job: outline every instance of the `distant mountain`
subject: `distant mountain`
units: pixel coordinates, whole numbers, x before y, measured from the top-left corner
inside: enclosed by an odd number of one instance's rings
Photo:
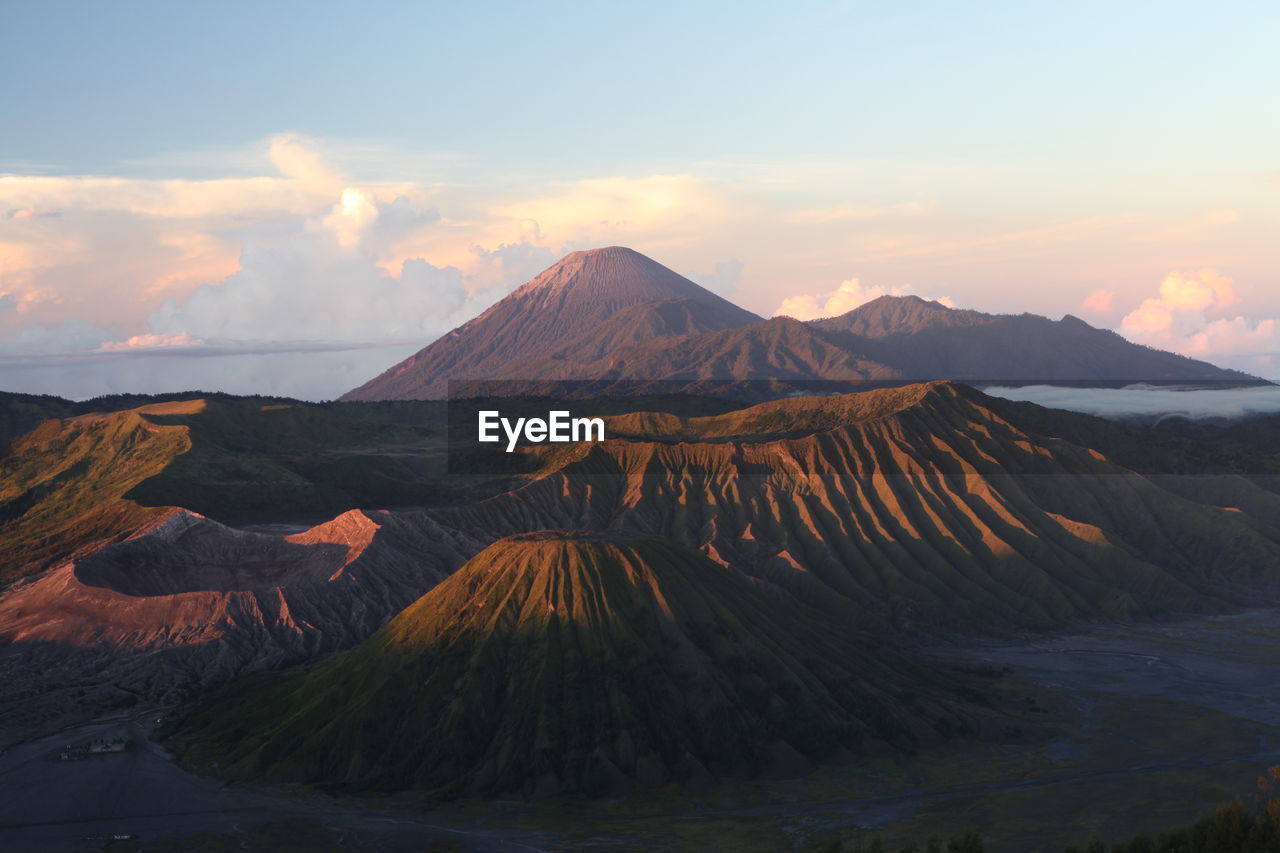
[[[361,791],[423,790],[440,797],[598,795],[730,775],[793,774],[824,758],[906,748],[977,728],[954,709],[962,704],[933,669],[911,663],[787,599],[756,588],[740,575],[670,541],[636,536],[547,531],[499,540],[403,612],[364,645],[313,670],[248,679],[212,698],[183,723],[178,740],[195,744],[187,759],[219,761],[219,771],[238,778],[299,781]]]
[[[619,347],[662,338],[679,337],[748,325],[761,319],[635,251],[617,246],[572,253],[477,317],[342,398],[348,400],[425,399],[445,397],[449,379],[482,379],[590,378],[575,374],[574,366],[596,361]]]
[[[889,365],[903,377],[914,381],[927,379],[1054,381],[1198,381],[1259,381],[1252,376],[1179,355],[1134,344],[1112,331],[1098,329],[1069,314],[1057,322],[1035,314],[997,315],[951,308],[913,296],[882,296],[838,317],[811,321],[813,327],[829,334],[847,335],[844,345],[863,353],[867,359]]]
[[[784,317],[764,321],[630,249],[614,247],[573,253],[474,319],[342,398],[349,400],[428,399],[445,397],[450,378],[502,382],[489,390],[497,394],[521,393],[521,381],[589,380],[594,393],[616,393],[618,382],[736,380],[852,380],[925,381],[935,379],[1040,381],[1260,381],[1243,373],[1131,343],[1114,332],[1097,329],[1070,315],[1058,321],[1031,314],[995,315],[951,308],[915,297],[881,297],[839,317],[801,323]]]

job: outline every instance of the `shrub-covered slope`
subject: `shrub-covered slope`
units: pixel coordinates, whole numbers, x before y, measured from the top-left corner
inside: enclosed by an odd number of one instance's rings
[[[179,738],[196,744],[192,757],[217,758],[223,770],[240,777],[297,780],[365,790],[425,789],[441,796],[576,793],[600,796],[632,787],[716,776],[799,770],[813,760],[889,748],[904,749],[970,728],[927,670],[829,625],[813,613],[676,544],[664,540],[549,531],[507,538],[492,545],[353,651],[304,673],[252,677],[223,691],[185,720]]]

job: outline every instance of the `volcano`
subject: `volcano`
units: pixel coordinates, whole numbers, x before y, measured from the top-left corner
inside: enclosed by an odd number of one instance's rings
[[[364,645],[310,671],[246,679],[217,695],[185,721],[178,739],[197,745],[190,757],[213,757],[235,777],[313,782],[347,790],[424,790],[441,797],[562,794],[605,795],[630,789],[734,775],[793,772],[825,758],[904,749],[973,727],[943,678],[832,624],[793,601],[764,589],[670,540],[613,533],[542,531],[500,539],[403,612]]]
[[[592,363],[615,349],[644,342],[735,328],[759,322],[762,318],[737,306],[641,254],[620,246],[572,253],[475,318],[379,376],[344,395],[343,400],[428,399],[445,397],[449,379],[483,380],[549,378],[590,378],[574,375],[573,366]]]

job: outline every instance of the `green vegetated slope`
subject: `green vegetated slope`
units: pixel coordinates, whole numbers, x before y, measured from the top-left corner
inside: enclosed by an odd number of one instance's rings
[[[318,403],[230,395],[122,396],[77,403],[52,397],[0,394],[0,410],[15,433],[0,466],[0,577],[30,573],[91,543],[124,535],[157,514],[152,508],[180,506],[227,523],[322,521],[353,508],[417,507],[464,502],[515,485],[509,464],[488,475],[475,466],[451,475],[447,461],[448,419],[444,402]],[[637,406],[688,414],[732,410],[733,404],[694,397],[648,397],[624,400],[600,399],[573,404],[585,414],[613,414]],[[494,404],[533,416],[564,405],[553,400],[528,398]],[[492,403],[460,402],[458,419],[469,439],[474,440],[476,408]]]
[[[429,403],[358,406],[291,402],[267,403],[247,398],[211,401],[203,411],[157,418],[162,423],[181,425],[191,431],[192,449],[157,476],[140,485],[132,496],[143,503],[175,503],[223,521],[244,522],[309,519],[318,521],[351,508],[423,505],[454,499],[465,492],[461,484],[446,484],[443,404]]]
[[[208,399],[163,399],[132,408],[48,419],[15,440],[0,463],[0,577],[31,573],[90,544],[124,535],[170,506],[179,506],[228,522],[322,520],[357,506],[423,505],[464,498],[478,480],[446,477],[443,403],[321,404],[219,395]],[[10,394],[0,399],[24,410],[33,408]],[[42,404],[33,415],[57,409]],[[63,400],[67,412],[81,407]]]
[[[1083,618],[1125,618],[1270,601],[1280,592],[1280,500],[1268,476],[1249,469],[1274,462],[1208,451],[1198,460],[1179,446],[1095,418],[1010,406],[964,386],[941,382],[840,397],[783,400],[716,417],[681,420],[658,415],[622,418],[632,429],[655,427],[663,439],[626,438],[547,454],[547,473],[530,484],[471,506],[441,512],[446,522],[499,535],[542,527],[639,530],[675,538],[741,571],[767,579],[808,600],[826,602],[835,591],[867,620],[903,628],[952,629],[1041,627]]]
[[[46,422],[12,443],[9,455],[0,461],[0,579],[41,569],[53,561],[66,558],[90,543],[117,538],[162,513],[164,508],[143,506],[123,496],[137,484],[157,474],[191,446],[185,427],[155,425],[140,410],[99,415],[93,414]]]
[[[670,541],[550,531],[507,538],[491,545],[360,647],[309,671],[250,677],[214,696],[181,725],[178,741],[194,744],[188,758],[219,761],[220,771],[238,778],[306,781],[366,792],[419,788],[445,797],[574,793],[595,795],[724,775],[794,772],[817,759],[906,749],[975,727],[939,675],[824,621],[818,615]]]

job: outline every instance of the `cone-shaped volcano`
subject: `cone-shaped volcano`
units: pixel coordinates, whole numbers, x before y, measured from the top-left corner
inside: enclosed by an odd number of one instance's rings
[[[962,725],[928,683],[926,672],[828,625],[812,612],[671,541],[613,535],[545,532],[501,539],[393,620],[368,643],[308,673],[251,679],[222,693],[187,720],[183,735],[237,776],[312,782],[365,790],[425,789],[442,796],[575,793],[601,795],[673,781],[804,769],[811,761],[868,748],[906,747]]]
[[[759,317],[731,303],[638,252],[617,246],[571,253],[470,322],[454,330],[401,363],[343,397],[352,400],[443,398],[449,379],[513,380],[547,378],[546,369],[531,371],[531,365],[550,358],[563,365],[585,364],[600,357],[601,351],[666,336],[682,336],[739,327],[759,321]]]

